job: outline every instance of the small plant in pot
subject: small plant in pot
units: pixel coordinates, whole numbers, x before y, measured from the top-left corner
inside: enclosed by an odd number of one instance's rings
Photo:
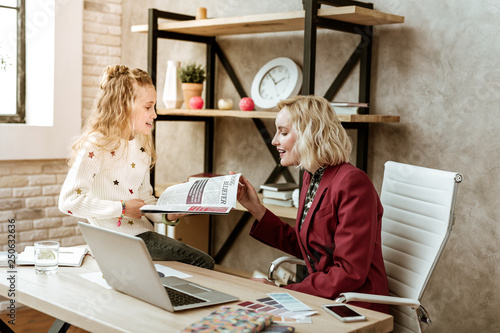
[[[200,64],[192,63],[188,63],[187,65],[183,66],[179,69],[179,77],[181,81],[184,96],[184,100],[186,108],[190,110],[189,100],[194,96],[201,96],[203,91],[203,83],[206,78],[205,69]]]

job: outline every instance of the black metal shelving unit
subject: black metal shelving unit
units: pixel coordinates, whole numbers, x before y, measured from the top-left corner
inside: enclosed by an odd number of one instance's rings
[[[318,11],[322,4],[333,6],[357,6],[373,10],[373,4],[349,0],[302,0],[305,13],[304,30],[303,64],[302,63],[303,79],[302,94],[307,95],[314,94],[315,89],[316,39],[318,27],[360,35],[362,39],[328,89],[324,97],[331,101],[354,68],[359,62],[359,102],[370,103],[371,62],[372,58],[372,26],[349,23],[318,16]],[[218,44],[216,37],[210,37],[158,30],[158,19],[165,19],[182,21],[187,20],[195,20],[194,16],[162,11],[155,9],[149,9],[148,28],[148,70],[156,86],[157,73],[158,39],[167,39],[202,43],[206,45],[206,70],[207,74],[205,103],[207,109],[214,109],[215,103],[215,84],[216,58],[217,56],[240,96],[244,97],[248,96],[242,86],[225,54]],[[214,118],[210,116],[202,117],[167,115],[158,115],[157,121],[203,121],[205,125],[204,172],[213,173],[214,137]],[[279,156],[276,150],[271,144],[272,136],[268,131],[261,119],[252,118],[254,123],[273,157],[276,162],[276,166],[267,178],[266,183],[275,182],[281,174],[288,182],[295,182],[288,169],[279,165]],[[366,172],[367,168],[368,136],[369,127],[367,123],[343,123],[345,128],[357,130],[357,139],[356,166]],[[218,264],[224,257],[240,232],[251,217],[249,213],[245,212],[221,248],[213,257]],[[212,222],[210,222],[210,233],[209,248],[212,253]],[[155,181],[154,168],[151,173],[151,183],[154,189]],[[359,114],[369,114],[369,108],[361,108]]]

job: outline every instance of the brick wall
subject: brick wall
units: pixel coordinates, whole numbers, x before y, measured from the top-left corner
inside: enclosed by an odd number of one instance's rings
[[[35,240],[57,240],[64,246],[83,244],[84,240],[79,231],[76,224],[78,219],[61,213],[57,207],[60,190],[66,176],[68,168],[65,160],[48,160],[0,161],[0,251],[7,251],[7,245],[8,221],[14,219],[16,228],[16,248],[18,252],[22,251],[26,245],[32,245]],[[121,63],[121,29],[122,0],[95,0],[93,1],[84,1],[83,26],[83,46],[82,118],[86,119],[90,111],[97,92],[103,68],[111,64]]]
[[[96,0],[92,1],[84,1],[84,6],[83,47],[83,61],[82,118],[86,119],[92,107],[96,95],[98,91],[102,72],[106,66],[121,63],[121,39],[122,29],[121,24],[122,4],[122,0]]]
[[[2,223],[0,242],[3,251],[7,250],[6,244],[9,220],[15,220],[15,231],[16,251],[21,252],[26,245],[32,245],[35,240],[57,240],[64,246],[83,244],[84,240],[78,231],[76,225],[77,219],[61,213],[57,207],[58,199],[61,187],[66,175],[68,168],[65,160],[37,160],[33,161],[0,161],[0,219]]]

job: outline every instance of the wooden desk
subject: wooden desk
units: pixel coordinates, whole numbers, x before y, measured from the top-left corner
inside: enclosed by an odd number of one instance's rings
[[[79,276],[78,274],[98,271],[98,267],[94,259],[87,256],[82,267],[59,267],[59,272],[52,276],[44,276],[36,275],[33,266],[16,267],[17,275],[16,301],[76,326],[92,332],[176,332],[197,321],[221,305],[173,313],[164,310],[114,290],[108,290]],[[291,291],[287,291],[320,313],[312,317],[312,324],[295,324],[296,332],[388,332],[392,330],[393,320],[391,316],[373,311],[357,308],[362,313],[366,315],[368,321],[364,322],[345,324],[337,320],[320,309],[321,305],[332,301],[325,299]],[[283,289],[222,273],[199,268],[176,262],[158,262],[161,264],[192,275],[188,280],[238,296],[241,301],[254,301],[270,292],[284,291]],[[6,278],[8,269],[3,267],[0,270],[0,295],[7,296],[9,287]]]

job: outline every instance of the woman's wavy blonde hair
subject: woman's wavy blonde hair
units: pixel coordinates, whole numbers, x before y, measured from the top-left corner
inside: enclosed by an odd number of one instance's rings
[[[300,162],[299,167],[309,170],[316,170],[323,166],[331,166],[349,162],[352,148],[351,141],[335,112],[331,106],[328,100],[322,97],[314,96],[296,96],[279,102],[277,106],[280,110],[286,108],[289,112],[292,129],[296,134],[297,138],[294,148]]]
[[[129,141],[122,139],[135,137],[146,151],[151,157],[151,167],[156,163],[156,153],[154,147],[152,135],[145,135],[134,133],[133,116],[133,110],[134,102],[138,96],[138,88],[142,88],[150,86],[154,88],[151,77],[146,71],[139,69],[130,69],[126,66],[122,65],[112,65],[106,67],[103,72],[100,85],[100,90],[93,107],[90,115],[87,119],[84,126],[82,135],[78,138],[72,146],[72,156],[68,163],[72,165],[78,153],[90,136],[95,136],[97,141],[95,143],[99,148],[108,151],[117,150],[123,142],[127,145]]]

